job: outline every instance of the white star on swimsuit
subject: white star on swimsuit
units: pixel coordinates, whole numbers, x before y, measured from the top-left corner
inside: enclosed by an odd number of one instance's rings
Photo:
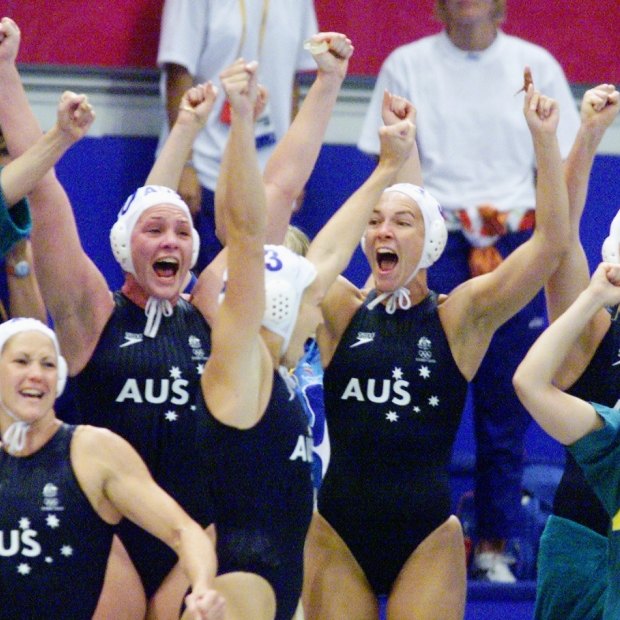
[[[17,568],[17,572],[21,575],[28,575],[31,571],[31,567],[26,563],[20,563]]]
[[[429,378],[431,373],[430,372],[429,368],[426,366],[421,366],[419,369],[419,376],[425,379]]]
[[[392,377],[397,380],[402,379],[403,373],[402,374],[402,369],[398,367],[395,367],[392,372]]]
[[[173,422],[177,420],[178,416],[176,412],[171,410],[165,413],[165,417],[167,421]]]
[[[19,521],[19,528],[24,530],[30,528],[30,520],[25,517],[21,517]]]
[[[54,529],[58,527],[59,527],[60,521],[56,515],[48,515],[46,519],[46,523],[50,528]]]
[[[176,379],[180,379],[182,374],[181,371],[178,367],[174,366],[169,370],[171,378]]]
[[[428,400],[429,405],[433,407],[437,407],[439,404],[439,400],[437,396],[431,396]]]
[[[397,413],[393,411],[391,411],[386,414],[386,419],[391,422],[397,422],[399,418],[399,417]]]
[[[60,552],[62,556],[69,557],[73,555],[73,550],[71,546],[69,545],[63,545]]]
[[[204,364],[197,364],[196,369],[198,375],[202,375],[204,371]]]
[[[413,410],[415,413],[420,413],[421,410],[419,406],[415,406],[414,405]]]

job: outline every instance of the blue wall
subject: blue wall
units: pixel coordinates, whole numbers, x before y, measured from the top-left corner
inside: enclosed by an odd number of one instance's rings
[[[108,233],[125,198],[144,182],[152,164],[156,143],[154,138],[101,137],[83,139],[68,152],[58,166],[58,174],[73,203],[80,233],[86,251],[103,272],[112,288],[117,288],[122,283],[122,274],[111,253],[108,238]],[[304,205],[293,220],[312,237],[333,211],[362,183],[374,166],[373,160],[352,146],[338,145],[325,145],[322,150],[319,160],[307,188]],[[606,235],[612,218],[620,206],[620,156],[598,156],[593,169],[586,213],[582,227],[582,237],[592,269],[598,264],[601,244]],[[532,462],[562,462],[563,450],[533,423],[528,433],[526,459]],[[461,469],[466,469],[471,464],[473,441],[470,416],[467,410],[455,446],[455,460]],[[364,283],[368,273],[362,252],[358,249],[345,275],[357,284]]]

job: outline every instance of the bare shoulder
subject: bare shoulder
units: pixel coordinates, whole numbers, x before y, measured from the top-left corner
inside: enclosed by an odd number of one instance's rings
[[[74,434],[73,449],[77,451],[76,454],[82,455],[90,460],[98,460],[99,462],[114,461],[112,462],[122,461],[121,457],[128,449],[133,450],[125,439],[108,429],[104,428],[87,425],[79,425]]]
[[[119,464],[125,462],[125,455],[122,450],[125,441],[117,435],[107,429],[86,425],[80,425],[75,431],[71,449],[71,456],[72,466],[80,487],[99,516],[108,523],[117,523],[120,518],[120,514],[111,504],[106,496],[105,489],[108,482],[118,471]]]

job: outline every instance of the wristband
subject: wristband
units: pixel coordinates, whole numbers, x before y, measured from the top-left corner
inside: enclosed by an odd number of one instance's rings
[[[29,263],[25,260],[22,260],[13,265],[6,263],[6,268],[7,274],[12,276],[18,279],[22,279],[27,277],[31,272],[31,268]]]

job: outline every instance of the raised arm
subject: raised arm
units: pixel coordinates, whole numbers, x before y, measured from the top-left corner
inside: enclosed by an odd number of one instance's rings
[[[570,242],[566,253],[559,265],[546,284],[547,305],[550,320],[556,320],[588,285],[590,278],[588,264],[580,238],[580,222],[586,202],[589,179],[596,152],[605,132],[615,119],[620,108],[618,91],[610,84],[602,84],[585,92],[581,106],[581,124],[574,143],[565,164],[565,173],[569,200]]]
[[[318,69],[317,75],[289,129],[278,143],[267,164],[263,176],[267,201],[268,220],[267,243],[281,244],[291,217],[294,204],[301,194],[315,166],[340,89],[347,72],[348,62],[353,52],[351,41],[344,34],[328,32],[318,34],[312,37],[314,56]],[[218,237],[225,245],[226,237],[222,207],[227,201],[228,182],[234,175],[220,174],[215,198]],[[222,163],[222,170],[226,170],[225,159]],[[320,45],[321,41],[327,45],[327,49]]]
[[[227,229],[227,278],[225,295],[212,328],[212,345],[211,354],[202,376],[203,395],[212,413],[224,423],[241,428],[253,426],[259,418],[259,397],[263,364],[261,353],[259,331],[265,307],[264,278],[264,249],[266,225],[265,195],[258,164],[254,139],[254,107],[257,95],[257,62],[247,63],[241,58],[220,75],[231,106],[231,125],[228,145],[225,153],[227,174],[234,174],[234,183],[230,183],[224,213]]]
[[[449,302],[444,312],[451,314],[450,328],[454,351],[459,348],[458,355],[468,359],[465,371],[468,376],[475,371],[495,330],[511,317],[535,296],[550,275],[557,267],[567,247],[569,234],[568,213],[568,198],[556,132],[559,116],[557,102],[539,93],[530,85],[525,95],[524,114],[532,137],[538,172],[536,192],[536,226],[531,238],[511,254],[492,272],[469,280],[462,284],[450,294]]]
[[[52,168],[33,189],[29,195],[33,222],[31,239],[37,276],[45,303],[55,322],[57,333],[72,374],[82,367],[89,355],[112,309],[112,300],[104,277],[83,251],[70,203]],[[13,21],[5,18],[0,24],[0,121],[11,156],[15,159],[41,138],[41,130],[28,102],[15,62],[19,41],[19,31]],[[83,134],[88,125],[81,122],[93,113],[84,107],[85,96],[66,92],[59,106],[58,121],[47,137],[62,143],[74,141]]]
[[[268,218],[267,243],[282,244],[291,216],[295,201],[300,197],[317,161],[328,125],[334,109],[354,48],[349,39],[343,34],[332,32],[318,34],[312,37],[310,50],[317,64],[317,75],[294,119],[290,127],[278,144],[268,161],[263,175],[267,201]],[[322,41],[328,47],[322,51]]]
[[[210,82],[189,88],[183,95],[178,106],[178,112],[175,117],[175,121],[146,181],[145,185],[162,185],[177,190],[187,160],[191,153],[193,143],[198,134],[205,124],[212,109],[217,93],[217,88]]]
[[[381,145],[381,150],[378,165],[365,182],[334,214],[311,242],[307,256],[317,269],[317,277],[315,286],[319,286],[323,295],[338,276],[347,266],[363,234],[373,210],[385,188],[394,183],[401,168],[410,156],[414,143],[415,127],[413,123],[414,112],[412,107],[408,117],[394,124],[382,127],[379,132]],[[384,105],[388,103],[384,98]]]
[[[415,124],[416,111],[412,103],[405,98],[385,90],[383,95],[382,112],[382,118],[384,125],[392,125],[408,118]],[[411,152],[409,156],[401,168],[397,176],[396,182],[399,183],[403,182],[423,186],[423,178],[417,142],[414,142]]]
[[[37,185],[55,165],[69,148],[86,133],[94,119],[94,113],[90,105],[87,101],[85,95],[77,95],[67,91],[62,95],[58,110],[58,121],[51,130],[44,134],[40,135],[36,142],[20,155],[16,157],[0,171],[0,182],[6,202],[10,205],[15,204],[34,189]]]
[[[563,444],[569,445],[592,431],[602,427],[603,423],[591,404],[561,391],[554,383],[554,378],[577,339],[592,319],[603,307],[617,305],[620,301],[620,266],[602,262],[595,272],[589,285],[577,298],[567,311],[554,321],[534,344],[518,368],[513,381],[519,399],[546,432]]]
[[[191,598],[192,606],[198,608],[194,618],[220,618],[223,601],[211,588],[217,571],[217,562],[213,544],[201,527],[189,517],[177,503],[155,483],[142,460],[130,444],[120,437],[106,430],[93,427],[80,427],[76,433],[72,447],[72,462],[80,485],[101,517],[108,522],[115,523],[122,517],[127,518],[164,542],[177,553],[181,567],[191,582],[192,590]]]
[[[194,86],[194,79],[186,67],[171,63],[166,63],[164,67],[165,85],[165,102],[169,128],[172,129],[177,119],[183,96],[188,90]],[[188,205],[192,214],[196,215],[200,210],[201,200],[201,187],[196,171],[192,163],[191,147],[182,162],[183,166],[178,184],[178,192]],[[164,12],[167,11],[165,3]]]
[[[29,239],[22,239],[16,242],[5,256],[5,261],[7,276],[7,284],[9,295],[9,312],[11,317],[34,317],[47,325],[47,314],[42,297],[34,271],[31,245]],[[28,267],[28,273],[20,271],[25,263]]]

